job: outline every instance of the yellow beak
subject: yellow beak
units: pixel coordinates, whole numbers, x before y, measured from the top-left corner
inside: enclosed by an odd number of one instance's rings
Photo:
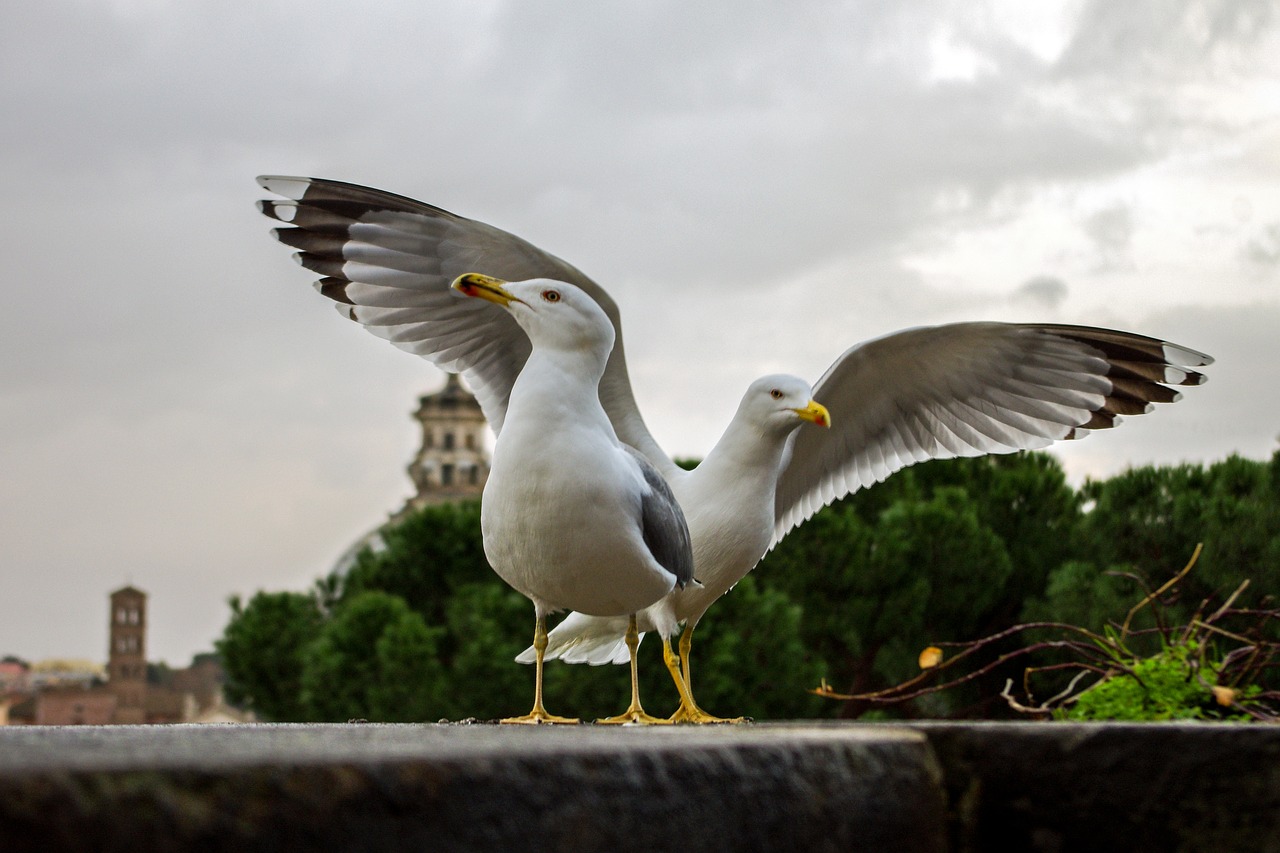
[[[831,424],[830,416],[828,410],[821,404],[812,400],[803,408],[794,409],[797,416],[803,420],[811,422],[819,426],[830,428]]]
[[[459,276],[452,282],[451,287],[467,296],[483,299],[505,307],[514,302],[523,302],[502,287],[508,282],[478,273],[466,273]]]

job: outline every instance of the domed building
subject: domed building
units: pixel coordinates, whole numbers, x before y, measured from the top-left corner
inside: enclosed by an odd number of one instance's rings
[[[448,374],[445,386],[440,391],[422,396],[414,416],[421,426],[422,443],[407,471],[417,491],[392,518],[393,523],[412,511],[431,505],[480,497],[489,473],[490,462],[486,444],[487,423],[476,397],[465,389],[457,374]]]
[[[458,501],[479,499],[490,471],[490,456],[487,444],[488,426],[478,400],[463,386],[457,374],[448,374],[444,387],[438,391],[421,396],[414,416],[421,428],[421,445],[406,470],[417,491],[401,508],[390,515],[387,522],[358,539],[337,559],[332,572],[345,575],[365,546],[377,552],[385,548],[380,531],[399,522],[411,513],[425,507]]]

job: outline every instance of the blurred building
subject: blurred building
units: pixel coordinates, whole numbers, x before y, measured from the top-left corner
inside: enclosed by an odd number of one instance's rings
[[[223,670],[213,655],[197,656],[190,667],[172,671],[162,664],[146,663],[147,594],[130,585],[110,593],[108,615],[108,660],[106,668],[92,662],[52,661],[30,667],[12,658],[0,665],[0,724],[83,725],[243,721],[247,716],[222,701]]]
[[[428,506],[480,498],[490,470],[490,456],[487,445],[488,425],[477,398],[464,387],[456,374],[448,374],[444,387],[439,391],[421,396],[413,417],[421,424],[421,445],[406,470],[416,490],[400,509],[390,514],[387,522],[356,540],[335,562],[332,572],[341,576],[349,570],[362,550],[368,547],[376,552],[386,547],[380,533],[384,528],[398,523],[413,512]]]
[[[8,725],[10,708],[17,703],[21,703],[31,693],[30,680],[30,666],[24,661],[15,657],[9,656],[0,661],[0,725]]]
[[[116,722],[117,698],[113,692],[102,687],[55,686],[42,689],[35,695],[31,710],[34,716],[29,722],[38,725],[108,725]],[[12,722],[20,722],[18,715],[12,714]]]
[[[414,416],[421,426],[422,444],[407,469],[417,491],[393,517],[394,521],[413,511],[429,505],[480,497],[489,473],[490,460],[486,446],[487,424],[477,398],[463,387],[457,374],[449,374],[444,387],[440,391],[420,397]]]
[[[147,668],[145,652],[146,636],[146,594],[130,585],[110,593],[109,625],[108,674],[107,689],[116,699],[112,722],[119,724],[142,724],[147,722]]]

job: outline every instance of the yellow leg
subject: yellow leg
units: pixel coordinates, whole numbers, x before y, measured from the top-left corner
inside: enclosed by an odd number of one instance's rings
[[[686,677],[682,675],[681,664],[673,652],[668,638],[663,638],[663,646],[664,662],[673,679],[681,699],[681,709],[689,707],[696,707],[688,688]],[[670,722],[678,722],[683,720],[678,719],[680,712],[670,718]]]
[[[601,724],[670,724],[670,720],[654,717],[646,713],[640,704],[638,678],[637,649],[639,642],[639,635],[636,616],[631,614],[625,640],[630,652],[631,702],[627,710],[618,716],[596,720]]]
[[[542,700],[544,654],[548,644],[548,640],[545,624],[545,617],[538,615],[536,622],[534,645],[536,656],[534,707],[531,712],[523,716],[501,719],[502,724],[575,724],[580,721],[575,718],[560,717],[546,712]]]
[[[668,659],[668,668],[677,682],[681,697],[681,705],[669,720],[674,723],[708,724],[713,723],[743,723],[747,721],[744,717],[732,718],[722,718],[716,717],[702,710],[693,698],[691,679],[690,656],[694,624],[689,622],[682,634],[679,643],[680,662],[678,671],[675,667],[674,655],[671,654],[669,644],[665,649]]]

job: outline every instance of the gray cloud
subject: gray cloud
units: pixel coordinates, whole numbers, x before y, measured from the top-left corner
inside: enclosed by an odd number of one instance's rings
[[[1248,240],[1244,248],[1244,255],[1248,261],[1263,267],[1274,267],[1280,264],[1280,221],[1262,227],[1256,235]]]
[[[1040,275],[1026,281],[1013,292],[1013,300],[1015,304],[1024,303],[1051,311],[1055,310],[1060,307],[1069,295],[1069,289],[1066,283],[1059,278],[1047,275]]]
[[[225,621],[227,593],[308,585],[348,543],[396,507],[409,486],[402,472],[415,440],[409,408],[439,374],[344,322],[315,294],[253,208],[257,172],[313,173],[402,192],[511,230],[570,260],[606,284],[623,307],[636,390],[658,436],[682,456],[706,452],[751,377],[778,369],[815,377],[849,344],[905,326],[988,316],[1011,310],[1006,283],[1058,265],[1047,256],[1010,275],[984,268],[1018,247],[1000,247],[965,269],[920,271],[917,260],[960,234],[1019,218],[1046,189],[1096,186],[1266,125],[1254,115],[1211,110],[1195,93],[1267,73],[1277,25],[1268,3],[1181,3],[1168,15],[1151,6],[1092,2],[1069,14],[1063,54],[1047,60],[1020,43],[991,8],[962,14],[950,3],[686,4],[348,3],[269,0],[235,10],[209,0],[174,3],[68,1],[22,4],[0,29],[0,178],[6,190],[5,311],[0,313],[0,471],[0,562],[36,582],[15,591],[0,629],[0,653],[93,655],[105,641],[95,620],[107,590],[129,579],[153,592],[154,653],[175,660],[209,643]],[[1144,318],[1118,317],[1095,281],[1071,273],[1071,288],[1046,275],[1024,282],[1012,300],[1083,320],[1140,326]],[[1129,253],[1145,223],[1105,206],[1082,226],[1102,252]],[[939,32],[981,58],[983,71],[961,80],[930,76],[932,41]],[[1244,412],[1204,452],[1248,445],[1272,411]],[[1259,185],[1275,182],[1274,160],[1260,156],[1238,167]],[[1274,246],[1260,230],[1250,257],[1263,263]],[[696,424],[687,419],[688,399],[705,402]],[[1189,307],[1209,325],[1231,318]]]
[[[1083,5],[1076,31],[1054,70],[1061,75],[1080,77],[1124,76],[1126,83],[1145,78],[1145,88],[1192,80],[1202,80],[1207,76],[1231,72],[1233,64],[1244,52],[1263,44],[1276,22],[1277,10],[1268,0],[1219,0],[1215,2],[1147,0],[1121,4],[1090,0]]]
[[[1118,203],[1096,211],[1085,218],[1081,224],[1081,228],[1094,244],[1098,254],[1100,267],[1105,269],[1124,266],[1128,261],[1128,254],[1135,230],[1135,224],[1131,208],[1123,203]]]

